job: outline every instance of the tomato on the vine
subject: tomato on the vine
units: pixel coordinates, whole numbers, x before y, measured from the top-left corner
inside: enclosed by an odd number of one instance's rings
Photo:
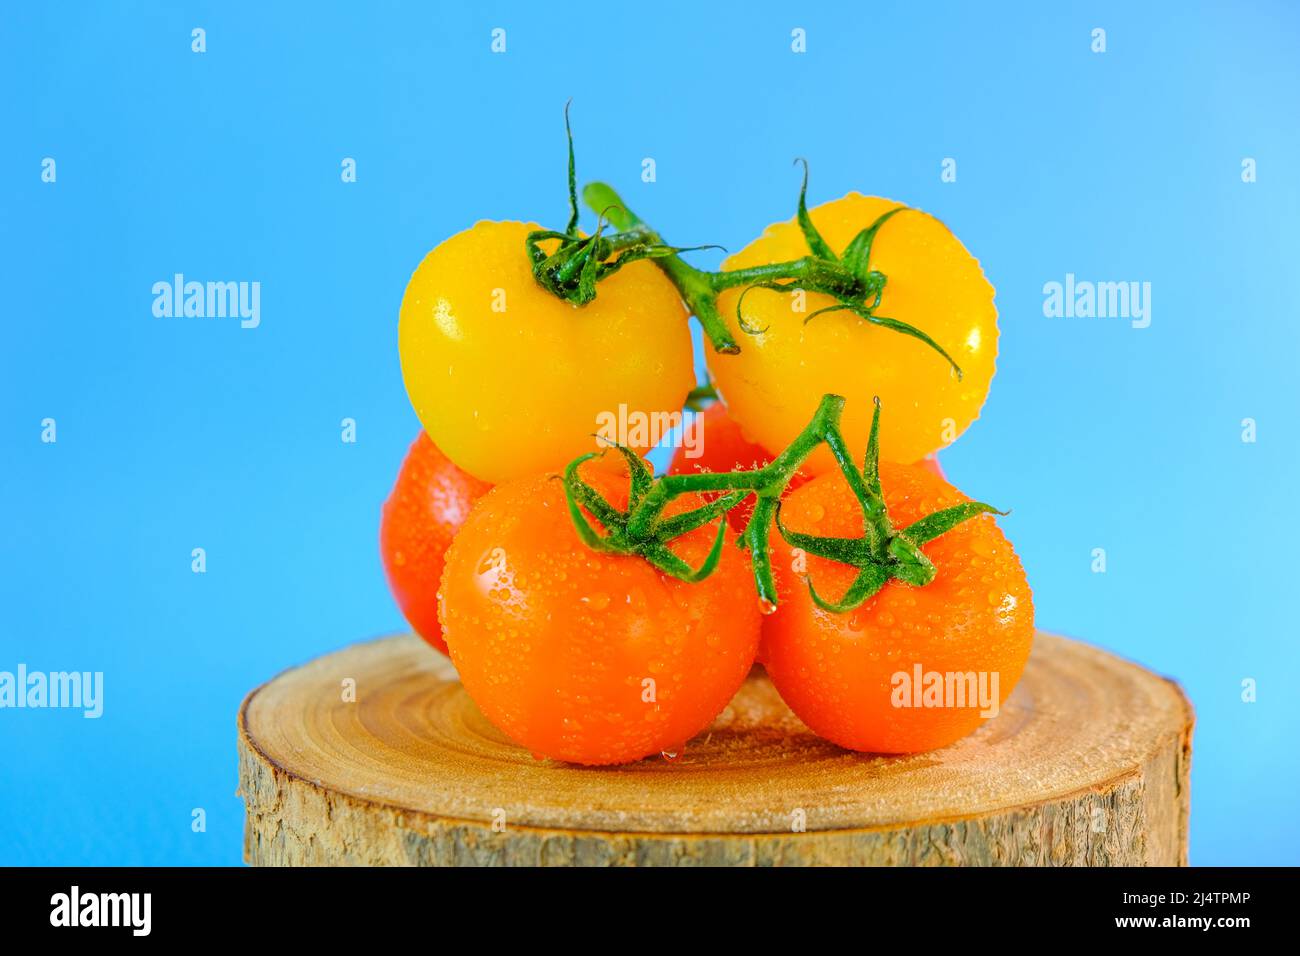
[[[455,466],[435,445],[422,430],[408,450],[391,493],[382,508],[380,535],[381,555],[389,585],[397,604],[412,628],[438,651],[447,654],[437,614],[437,592],[443,569],[444,557],[452,539],[465,520],[474,502],[492,487]]]
[[[640,557],[596,552],[580,541],[569,513],[562,480],[544,475],[500,484],[478,502],[448,551],[440,592],[442,631],[464,686],[486,717],[505,734],[536,754],[580,764],[616,764],[677,749],[711,722],[731,699],[752,666],[761,624],[744,553],[727,545],[715,571],[700,583],[688,583],[659,571]],[[589,460],[580,467],[581,476],[615,507],[627,506],[628,476]],[[714,544],[716,521],[673,540],[672,551],[695,567]],[[686,494],[666,513],[674,514],[700,503],[698,496]]]
[[[979,414],[993,377],[998,335],[994,291],[976,260],[942,222],[919,210],[905,209],[882,223],[871,246],[870,263],[886,280],[875,314],[914,325],[935,340],[964,371],[959,380],[944,357],[918,339],[874,324],[845,309],[814,316],[815,311],[836,304],[832,296],[814,291],[799,295],[758,288],[725,290],[718,296],[718,308],[740,347],[739,354],[708,353],[710,372],[732,415],[752,439],[770,448],[784,448],[800,430],[824,393],[833,392],[848,398],[843,427],[856,457],[861,457],[875,396],[891,410],[880,437],[882,459],[913,463],[953,441]],[[857,234],[899,203],[853,193],[809,210],[812,221],[833,252],[841,253]],[[763,235],[723,264],[733,270],[801,259],[809,253],[808,243],[796,220],[770,225]],[[829,452],[821,448],[807,462],[808,471],[819,475],[835,467]],[[743,329],[735,311],[742,292]]]
[[[763,623],[764,663],[773,682],[791,709],[817,734],[852,750],[886,753],[918,752],[945,746],[971,732],[1004,703],[1023,671],[1034,637],[1032,597],[1021,563],[990,514],[964,522],[921,547],[938,571],[930,584],[916,588],[893,579],[856,609],[839,615],[815,605],[804,577],[823,598],[835,600],[854,580],[856,569],[812,554],[798,554],[783,540],[774,544],[780,604]],[[781,510],[782,523],[791,531],[828,537],[856,537],[862,534],[862,511],[843,476],[839,472],[816,478],[789,494]],[[970,500],[925,467],[880,463],[880,478],[891,522],[900,529],[930,513]],[[926,696],[936,676],[965,698]]]
[[[524,244],[536,224],[483,221],[443,242],[425,257],[409,281],[400,310],[399,337],[403,378],[414,409],[432,440],[461,468],[489,483],[559,469],[576,456],[593,449],[600,416],[625,411],[629,418],[677,411],[694,382],[691,345],[684,307],[672,283],[648,260],[631,262],[601,281],[596,299],[578,307],[544,289],[535,278]]]

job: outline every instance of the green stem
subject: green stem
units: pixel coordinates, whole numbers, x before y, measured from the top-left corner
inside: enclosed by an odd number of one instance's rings
[[[917,338],[944,358],[960,379],[961,369],[938,343],[923,331],[902,320],[875,315],[887,277],[870,267],[870,252],[875,236],[883,224],[906,206],[889,210],[860,232],[847,246],[842,257],[836,255],[814,226],[805,203],[809,172],[806,160],[796,219],[812,254],[793,261],[765,264],[715,274],[692,267],[677,254],[691,249],[668,246],[656,230],[639,218],[608,183],[594,182],[582,189],[585,202],[619,231],[614,236],[583,236],[577,231],[578,213],[573,139],[566,104],[565,125],[568,148],[568,191],[570,218],[565,231],[535,230],[526,237],[526,249],[536,281],[547,291],[575,305],[582,306],[596,298],[598,283],[629,263],[646,258],[655,260],[701,325],[716,352],[732,355],[741,351],[718,308],[719,292],[745,286],[736,305],[736,325],[749,334],[761,334],[763,330],[749,327],[741,313],[745,293],[757,287],[779,293],[812,292],[829,296],[835,301],[805,316],[804,322],[830,312],[847,311],[867,322]],[[541,248],[541,242],[559,239],[559,247],[550,253]]]
[[[779,602],[778,593],[771,561],[770,531],[780,498],[762,496],[756,504],[742,536],[742,543],[750,552],[751,564],[760,606],[765,609],[774,609]]]
[[[734,287],[765,288],[779,292],[791,292],[801,289],[831,296],[836,302],[805,317],[805,322],[825,312],[848,310],[862,319],[920,339],[946,360],[960,379],[961,369],[946,351],[921,330],[896,319],[874,316],[887,277],[869,268],[870,242],[881,224],[899,210],[891,210],[866,229],[850,248],[861,247],[852,260],[859,268],[850,268],[846,262],[813,254],[799,259],[713,273],[696,269],[669,250],[660,235],[626,206],[616,191],[606,183],[592,182],[583,188],[584,201],[621,231],[616,237],[629,246],[664,247],[652,258],[673,283],[718,352],[731,355],[740,351],[718,309],[718,293]],[[811,247],[826,248],[809,221],[804,226]],[[744,331],[751,331],[741,317],[737,305],[737,322]]]
[[[809,256],[796,260],[762,265],[708,274],[715,291],[767,282],[790,282],[793,288],[806,286],[828,294],[851,296],[860,295],[862,283],[854,277],[846,273],[841,264]]]
[[[715,350],[720,353],[734,354],[740,351],[718,309],[711,274],[695,269],[675,254],[655,257],[654,261],[675,285],[684,301],[699,321]],[[591,209],[604,216],[621,232],[634,232],[645,242],[664,244],[662,237],[631,210],[614,189],[605,183],[593,182],[582,188],[583,199]]]

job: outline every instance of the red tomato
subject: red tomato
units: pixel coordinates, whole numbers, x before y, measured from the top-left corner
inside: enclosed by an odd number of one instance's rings
[[[437,609],[437,592],[444,565],[444,557],[453,537],[465,520],[474,502],[492,487],[452,464],[422,430],[408,451],[390,496],[383,506],[380,531],[381,555],[393,597],[412,628],[434,648],[447,655],[448,649],[442,638]]]

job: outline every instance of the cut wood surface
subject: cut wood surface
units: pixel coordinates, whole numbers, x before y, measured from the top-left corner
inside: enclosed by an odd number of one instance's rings
[[[813,735],[785,706],[760,668],[712,725],[673,760],[657,757],[615,768],[583,768],[535,758],[488,724],[458,682],[450,662],[413,636],[398,636],[353,646],[285,672],[247,695],[238,717],[239,787],[246,804],[245,859],[256,865],[368,864],[421,865],[1175,865],[1186,863],[1192,709],[1177,684],[1086,644],[1040,633],[1023,679],[998,716],[965,740],[937,752],[891,757],[849,753]]]

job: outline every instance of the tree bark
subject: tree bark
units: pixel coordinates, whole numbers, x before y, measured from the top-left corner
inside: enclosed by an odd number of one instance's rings
[[[535,759],[490,726],[461,687],[449,661],[412,636],[392,637],[347,648],[286,672],[248,694],[238,716],[239,790],[246,803],[245,860],[258,865],[1186,865],[1192,708],[1177,684],[1088,645],[1040,633],[1024,677],[998,717],[964,740],[937,752],[891,757],[854,754],[815,737],[787,708],[758,668],[725,711],[674,760],[655,757],[625,767],[594,769]]]

